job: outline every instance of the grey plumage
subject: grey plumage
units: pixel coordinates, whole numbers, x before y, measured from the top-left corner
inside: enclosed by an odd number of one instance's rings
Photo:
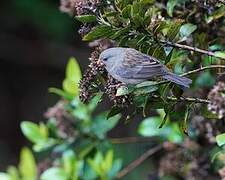
[[[193,81],[185,77],[181,77],[175,74],[170,72],[165,65],[161,64],[157,59],[148,55],[142,53],[134,49],[130,48],[109,48],[101,53],[99,59],[104,63],[109,74],[113,76],[116,79],[126,84],[137,84],[157,77],[161,77],[164,79],[168,80],[181,86],[182,87],[188,88],[189,86],[192,82]]]

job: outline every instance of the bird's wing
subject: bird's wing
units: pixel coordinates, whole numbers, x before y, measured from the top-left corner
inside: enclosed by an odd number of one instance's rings
[[[153,57],[149,56],[138,51],[134,49],[131,49],[127,48],[122,63],[122,64],[118,70],[118,74],[124,78],[143,79],[149,79],[157,76],[161,76],[165,74],[166,70],[165,66],[161,64],[158,60]]]

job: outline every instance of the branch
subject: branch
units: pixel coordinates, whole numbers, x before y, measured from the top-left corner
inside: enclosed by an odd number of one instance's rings
[[[126,167],[118,173],[117,178],[119,179],[125,176],[131,171],[137,167],[142,163],[148,158],[163,148],[163,146],[161,145],[159,145],[155,147],[151,149],[150,149],[144,153],[137,159],[132,162]]]
[[[218,0],[219,2],[225,5],[225,0]]]
[[[169,96],[165,98],[169,101],[178,102],[184,102],[195,103],[199,103],[206,104],[210,103],[210,101],[206,99],[197,98],[191,97],[182,97],[178,98],[170,96]],[[160,96],[154,95],[152,96],[157,99],[161,97]]]
[[[126,137],[124,138],[111,138],[110,140],[112,144],[124,144],[133,143],[137,143],[148,142],[152,140],[154,138],[142,137]]]
[[[203,67],[190,71],[189,71],[180,75],[181,76],[186,76],[196,73],[209,69],[217,69],[224,68],[225,70],[225,65],[212,65]],[[164,81],[160,81],[153,85],[160,85],[165,84],[171,82],[167,80],[162,80]]]
[[[167,100],[172,101],[181,102],[185,101],[183,102],[188,102],[199,103],[208,104],[210,101],[206,99],[195,98],[189,97],[182,97],[178,98],[174,97],[167,97]]]
[[[170,41],[165,41],[161,40],[160,42],[167,45],[178,48],[182,49],[196,52],[210,56],[211,56],[222,59],[223,60],[225,60],[225,58],[219,57],[214,53],[215,52],[205,50],[190,46],[177,43],[169,42]]]
[[[201,67],[201,68],[190,71],[181,75],[181,76],[185,76],[199,72],[209,69],[211,69],[224,68],[225,70],[225,65],[211,65],[209,66]]]

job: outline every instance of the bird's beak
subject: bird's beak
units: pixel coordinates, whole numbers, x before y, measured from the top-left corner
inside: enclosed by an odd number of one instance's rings
[[[99,58],[97,62],[98,65],[101,64],[101,60]]]

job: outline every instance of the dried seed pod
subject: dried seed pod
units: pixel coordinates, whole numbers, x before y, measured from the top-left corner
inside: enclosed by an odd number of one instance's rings
[[[221,120],[224,116],[225,118],[225,83],[223,82],[218,82],[209,93],[208,96],[209,101],[210,99],[210,103],[208,105],[208,110],[215,114],[218,114],[218,116]]]
[[[108,75],[108,79],[107,83],[105,87],[105,91],[108,95],[111,101],[113,101],[114,105],[121,107],[127,107],[131,102],[131,97],[129,95],[117,96],[116,97],[117,90],[121,85],[122,83],[112,77],[113,76]]]
[[[68,115],[64,107],[65,106],[65,102],[63,101],[59,101],[56,105],[48,109],[49,110],[45,113],[45,117],[49,119],[51,118],[55,118],[56,122],[56,126],[58,131],[57,131],[59,136],[62,138],[66,139],[71,138],[75,138],[76,134],[74,130],[72,121],[68,118]]]
[[[99,0],[61,0],[60,10],[63,12],[65,12],[73,16],[76,15],[81,15],[93,13],[95,12],[97,8],[101,3],[101,1]]]

